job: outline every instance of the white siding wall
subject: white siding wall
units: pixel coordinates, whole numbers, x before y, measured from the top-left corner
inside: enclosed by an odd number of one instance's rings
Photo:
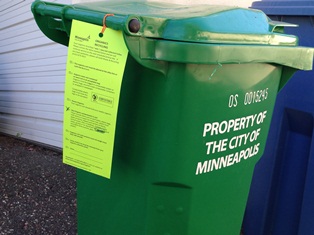
[[[67,48],[57,44],[46,38],[38,28],[34,20],[30,8],[32,0],[0,0],[0,110],[0,132],[6,133],[57,147],[62,147],[63,95]],[[70,3],[70,1],[58,1],[64,3]]]

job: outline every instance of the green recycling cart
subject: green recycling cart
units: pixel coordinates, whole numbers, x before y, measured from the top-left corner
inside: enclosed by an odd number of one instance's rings
[[[113,157],[111,180],[77,169],[78,234],[130,235],[239,235],[254,167],[263,153],[277,93],[297,70],[311,70],[314,51],[310,48],[298,47],[298,40],[295,36],[283,34],[283,27],[295,26],[280,22],[270,21],[262,11],[225,6],[186,6],[152,2],[128,1],[108,1],[76,5],[64,5],[37,1],[32,4],[32,11],[38,25],[45,35],[58,43],[68,45],[72,20],[78,20],[102,26],[105,14],[115,14],[106,18],[106,27],[123,32],[125,43],[129,51],[121,89]]]

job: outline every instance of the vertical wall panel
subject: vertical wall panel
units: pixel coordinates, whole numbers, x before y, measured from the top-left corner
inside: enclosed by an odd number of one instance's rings
[[[56,147],[62,147],[63,99],[66,63],[67,47],[57,44],[46,38],[38,28],[33,18],[30,8],[33,0],[15,0],[11,1],[1,0],[0,3],[0,105],[0,132],[16,136]],[[70,4],[71,0],[60,0],[59,3]]]

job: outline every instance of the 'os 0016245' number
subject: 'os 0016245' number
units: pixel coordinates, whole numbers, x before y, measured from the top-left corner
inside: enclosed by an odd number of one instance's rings
[[[263,101],[267,99],[268,95],[268,88],[264,88],[266,89],[254,91],[248,92],[245,94],[244,101],[244,105],[249,105],[254,103],[258,103]]]

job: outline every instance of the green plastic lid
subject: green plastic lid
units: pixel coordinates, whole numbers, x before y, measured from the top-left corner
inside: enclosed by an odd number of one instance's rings
[[[36,14],[43,16],[51,14],[62,19],[65,32],[70,30],[67,26],[67,20],[75,19],[96,24],[102,25],[104,15],[109,14],[115,14],[106,18],[106,25],[114,29],[122,30],[128,35],[188,42],[217,43],[278,45],[287,45],[294,46],[298,44],[298,40],[296,36],[282,34],[284,26],[296,26],[280,22],[272,22],[262,11],[228,6],[198,5],[189,6],[164,3],[136,1],[106,1],[89,3],[77,5],[64,5],[47,3],[38,1],[34,3],[32,9],[36,19]]]
[[[127,14],[128,22],[134,20],[138,21],[139,27],[137,32],[132,32],[128,27],[124,28],[129,35],[150,37],[181,41],[212,43],[224,43],[259,44],[282,45],[297,45],[297,37],[279,34],[275,32],[282,32],[282,26],[296,26],[294,25],[271,21],[262,11],[235,7],[227,6],[199,5],[195,5],[189,6],[155,2],[127,1],[116,1],[114,2],[96,2],[83,5],[77,5],[76,7],[90,11],[111,13],[122,16]]]
[[[165,73],[167,72],[167,63],[171,62],[184,63],[211,64],[272,63],[285,66],[283,73],[291,75],[295,69],[311,70],[312,66],[314,49],[310,48],[297,47],[298,41],[296,36],[282,33],[285,26],[297,26],[285,23],[271,21],[262,11],[250,9],[226,6],[200,5],[187,6],[164,3],[120,0],[116,1],[109,1],[89,3],[78,5],[65,5],[48,2],[37,1],[32,4],[32,12],[39,27],[48,38],[64,45],[68,45],[71,30],[72,20],[77,20],[102,26],[104,23],[109,28],[123,31],[125,42],[131,56],[141,64],[146,67]],[[286,79],[282,79],[284,84]]]

